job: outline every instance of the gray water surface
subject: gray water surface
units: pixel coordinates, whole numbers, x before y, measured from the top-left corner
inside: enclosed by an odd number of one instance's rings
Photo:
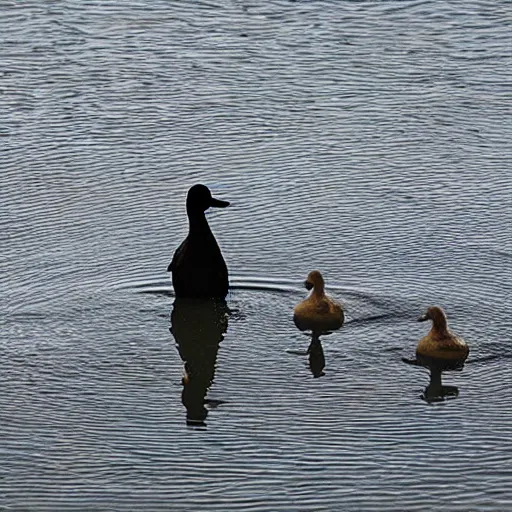
[[[510,394],[512,374],[512,183],[511,2],[345,1],[63,2],[8,2],[0,11],[0,241],[0,322],[0,510],[245,510],[249,511],[428,510],[512,510],[512,412]],[[191,312],[212,336],[197,345],[176,338],[170,331],[174,297],[165,268],[188,229],[184,203],[188,187],[201,181],[232,206],[207,216],[230,269],[232,287],[225,311]],[[403,363],[429,327],[415,321],[428,305],[443,306],[452,329],[466,340],[472,349],[463,371],[444,373],[443,383],[458,388],[458,395],[435,401],[424,400],[429,371]],[[310,339],[292,324],[293,307],[307,295],[301,282],[316,267],[325,275],[327,291],[345,304],[346,322],[342,329],[322,338],[325,375],[315,378],[306,352]],[[188,420],[202,410],[203,422]]]

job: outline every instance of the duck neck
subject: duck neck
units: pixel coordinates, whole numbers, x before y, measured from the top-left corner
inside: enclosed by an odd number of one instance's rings
[[[211,234],[210,228],[206,219],[205,213],[201,211],[192,211],[188,210],[189,228],[189,234],[193,235],[196,234],[206,235]]]
[[[321,298],[325,295],[324,289],[324,285],[320,285],[316,284],[312,291],[312,294],[314,297]]]
[[[437,317],[433,322],[433,324],[431,330],[434,333],[440,335],[444,335],[448,333],[448,331],[447,322],[445,317]]]

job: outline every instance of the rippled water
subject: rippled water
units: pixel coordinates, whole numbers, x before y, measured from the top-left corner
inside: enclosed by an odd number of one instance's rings
[[[512,374],[512,237],[511,11],[510,2],[336,2],[332,1],[82,2],[68,0],[57,2],[8,2],[0,11],[0,105],[1,317],[0,346],[0,509],[13,510],[196,510],[512,510],[512,412],[509,391]],[[172,291],[165,269],[187,229],[184,201],[188,186],[201,181],[233,205],[208,217],[230,268],[232,286],[227,311],[175,313],[200,317],[213,337],[197,341],[193,323],[175,321],[171,335]],[[451,328],[469,342],[471,354],[462,372],[445,372],[442,383],[457,387],[459,393],[440,402],[424,400],[429,372],[403,363],[428,327],[414,321],[430,303],[445,307]],[[309,340],[292,322],[293,307],[307,294],[300,284],[313,267],[323,271],[329,292],[345,303],[347,321],[341,330],[322,338],[323,354],[306,355]]]

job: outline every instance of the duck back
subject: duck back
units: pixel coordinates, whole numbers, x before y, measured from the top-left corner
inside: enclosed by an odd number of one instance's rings
[[[210,297],[225,298],[228,292],[229,283],[227,266],[214,237],[210,234],[201,239],[189,235],[176,250],[168,270],[172,272],[172,281],[176,297],[200,297],[205,298]]]
[[[469,353],[469,347],[462,339],[452,333],[448,332],[443,334],[439,334],[431,331],[428,335],[422,338],[418,344],[416,351],[417,356],[431,357],[441,359],[451,360],[466,359]]]
[[[329,298],[319,299],[315,297],[310,297],[297,305],[294,311],[294,322],[299,330],[325,331],[336,330],[342,327],[344,320],[344,315],[342,307],[337,303]]]

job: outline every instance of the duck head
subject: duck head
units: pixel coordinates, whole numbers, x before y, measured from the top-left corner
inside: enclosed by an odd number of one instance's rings
[[[191,187],[188,192],[186,205],[188,213],[204,213],[209,207],[219,207],[223,208],[229,206],[229,202],[217,199],[213,197],[209,189],[204,185],[198,184]]]
[[[324,287],[324,281],[323,277],[319,271],[314,270],[309,273],[307,278],[304,283],[307,290],[315,289],[317,291],[323,291]]]
[[[439,306],[433,306],[428,308],[424,314],[418,318],[418,321],[432,320],[434,327],[438,329],[446,329],[447,325],[447,318],[445,313]]]

